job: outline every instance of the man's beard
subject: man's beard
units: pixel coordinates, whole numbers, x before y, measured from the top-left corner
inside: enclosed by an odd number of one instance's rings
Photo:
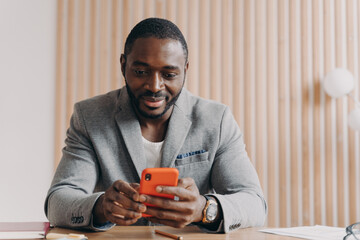
[[[137,100],[144,96],[157,97],[165,97],[166,102],[168,100],[168,96],[159,92],[160,93],[155,93],[148,91],[138,96],[138,98],[136,98],[126,82],[126,87],[127,91],[132,103],[136,109],[138,113],[140,113],[144,118],[153,119],[158,119],[162,117],[175,103],[180,95],[182,90],[182,88],[176,96],[168,102],[166,104],[164,111],[161,113],[156,115],[154,114],[149,114],[142,110],[141,111],[139,100]]]

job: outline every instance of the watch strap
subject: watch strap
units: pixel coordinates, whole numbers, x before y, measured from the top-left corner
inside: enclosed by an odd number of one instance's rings
[[[206,204],[203,210],[203,216],[202,223],[211,223],[215,221],[213,219],[212,221],[207,218],[207,211],[209,207],[211,204],[215,204],[216,206],[218,205],[216,201],[213,197],[205,195],[202,196],[204,196],[206,200]]]

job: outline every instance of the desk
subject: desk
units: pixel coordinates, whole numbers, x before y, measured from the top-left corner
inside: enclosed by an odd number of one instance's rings
[[[154,227],[144,226],[117,226],[110,230],[105,232],[86,232],[76,231],[69,229],[55,228],[50,230],[50,232],[55,233],[74,233],[85,234],[89,240],[97,240],[118,239],[116,240],[126,239],[149,240],[149,239],[166,240],[170,240],[172,239],[154,233],[154,229],[156,229],[177,235],[182,236],[184,240],[237,240],[241,239],[252,240],[252,239],[257,240],[294,240],[297,238],[276,235],[259,232],[257,231],[261,228],[252,228],[240,229],[230,233],[226,234],[210,234],[202,232],[195,226],[190,226],[183,229],[178,229],[165,226],[158,226]]]

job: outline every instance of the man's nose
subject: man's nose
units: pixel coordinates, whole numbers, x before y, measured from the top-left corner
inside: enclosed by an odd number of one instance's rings
[[[160,73],[154,73],[149,77],[145,87],[150,91],[155,93],[158,92],[164,88],[164,82],[162,78]]]

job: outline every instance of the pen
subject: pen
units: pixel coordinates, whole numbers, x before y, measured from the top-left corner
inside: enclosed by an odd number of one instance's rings
[[[75,234],[71,233],[67,234],[53,233],[49,233],[46,235],[46,239],[71,239],[86,240],[88,239],[85,235],[81,234]]]
[[[183,237],[181,236],[174,235],[169,233],[158,230],[155,230],[155,233],[165,236],[166,236],[173,239],[179,240],[183,240]]]

